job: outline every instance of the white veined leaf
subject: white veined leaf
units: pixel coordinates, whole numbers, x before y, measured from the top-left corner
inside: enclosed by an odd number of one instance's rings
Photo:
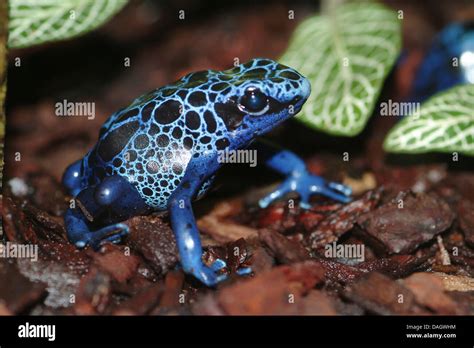
[[[474,156],[474,85],[461,85],[435,95],[422,104],[418,114],[406,117],[401,121],[390,131],[385,140],[384,145],[385,150],[390,152],[401,153],[448,152],[458,152],[467,155]]]
[[[9,38],[8,43],[10,47],[14,48],[25,47],[50,41],[61,40],[82,34],[96,28],[105,22],[122,8],[127,2],[127,0],[9,0]]]
[[[334,135],[353,136],[361,132],[371,115],[385,78],[398,56],[401,45],[401,25],[396,13],[377,3],[350,3],[338,6],[324,15],[319,15],[308,18],[297,27],[287,50],[279,61],[297,70],[310,80],[312,87],[312,93],[300,113],[296,118],[309,126]]]

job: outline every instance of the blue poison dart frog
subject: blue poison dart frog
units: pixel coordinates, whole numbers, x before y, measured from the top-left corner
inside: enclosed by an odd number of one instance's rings
[[[218,159],[220,152],[249,147],[255,139],[299,112],[310,94],[310,82],[295,70],[268,59],[254,59],[230,70],[220,71],[207,70],[188,74],[173,84],[160,88],[133,101],[131,105],[113,114],[101,128],[97,144],[81,159],[69,166],[63,176],[63,184],[75,198],[76,204],[65,213],[65,223],[69,240],[79,248],[89,245],[96,249],[106,241],[117,243],[129,232],[128,226],[121,222],[137,215],[145,215],[155,211],[168,210],[179,250],[181,265],[185,272],[193,275],[206,285],[212,286],[225,278],[220,270],[227,266],[222,259],[209,266],[203,265],[201,242],[192,209],[192,201],[202,196],[211,185],[214,175],[221,165]],[[302,208],[310,208],[309,199],[312,194],[318,193],[339,201],[348,202],[351,191],[349,187],[325,180],[308,172],[303,161],[292,152],[273,148],[269,144],[255,144],[258,156],[271,168],[285,176],[286,180],[273,192],[258,202],[262,209],[291,191],[299,193]],[[246,274],[251,270],[242,268],[239,274]]]
[[[412,95],[414,100],[421,101],[438,92],[449,88],[458,84],[470,83],[474,83],[474,22],[467,22],[463,23],[455,23],[448,26],[439,33],[432,44],[421,64],[415,77]]]

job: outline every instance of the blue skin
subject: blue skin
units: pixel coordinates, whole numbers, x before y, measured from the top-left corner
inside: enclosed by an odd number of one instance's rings
[[[474,22],[467,22],[465,23],[455,23],[448,26],[439,33],[435,39],[421,64],[415,77],[412,95],[414,101],[421,101],[438,92],[449,88],[459,84],[474,83],[474,63],[468,65],[462,64],[461,57],[465,54],[474,54]],[[458,67],[453,67],[453,58],[458,58]]]
[[[310,82],[294,70],[268,59],[253,59],[247,63],[226,71],[202,71],[187,75],[173,84],[158,89],[137,99],[129,106],[112,115],[101,128],[97,144],[80,160],[68,167],[63,176],[63,184],[75,198],[76,205],[65,213],[65,222],[69,240],[80,248],[90,245],[95,249],[107,241],[117,243],[130,231],[122,222],[136,215],[145,215],[155,211],[168,210],[179,251],[181,264],[185,272],[191,274],[209,287],[226,278],[218,271],[227,265],[220,259],[209,267],[203,264],[201,243],[191,204],[193,200],[201,197],[209,188],[215,173],[222,165],[218,160],[221,151],[246,148],[258,137],[298,113],[310,94]],[[292,190],[300,195],[302,208],[310,208],[309,199],[312,194],[318,193],[343,202],[349,202],[351,189],[341,184],[328,182],[308,172],[303,161],[292,152],[273,148],[265,144],[256,144],[267,166],[287,177],[278,189],[259,201],[262,209]],[[240,269],[241,274],[248,273],[249,269]]]

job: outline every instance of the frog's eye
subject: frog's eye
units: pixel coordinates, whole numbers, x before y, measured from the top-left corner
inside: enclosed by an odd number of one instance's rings
[[[239,98],[238,102],[238,106],[240,110],[247,113],[251,115],[257,115],[255,116],[261,115],[268,111],[269,105],[268,97],[258,89],[254,87],[250,87],[246,89],[244,94]]]

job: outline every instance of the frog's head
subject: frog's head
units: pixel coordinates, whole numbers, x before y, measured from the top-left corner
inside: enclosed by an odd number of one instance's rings
[[[252,138],[267,132],[283,121],[297,114],[309,96],[311,89],[309,81],[295,70],[269,59],[254,59],[232,69],[216,73],[218,81],[210,85],[210,91],[220,91],[214,103],[215,115],[223,120],[232,138],[238,141]]]

